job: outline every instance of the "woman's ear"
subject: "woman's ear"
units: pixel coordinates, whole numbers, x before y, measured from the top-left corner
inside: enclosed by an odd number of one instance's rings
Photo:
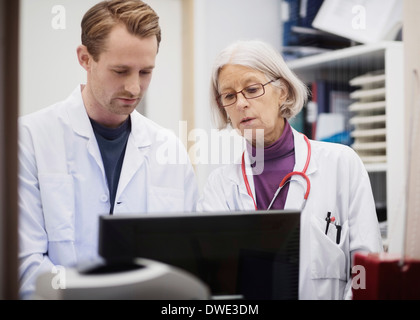
[[[289,86],[287,82],[283,81],[282,80],[279,90],[280,91],[279,98],[279,107],[281,107],[288,98],[289,96]]]
[[[91,60],[92,58],[88,51],[86,46],[82,45],[81,45],[77,47],[77,55],[79,63],[86,71],[89,71],[90,70]]]

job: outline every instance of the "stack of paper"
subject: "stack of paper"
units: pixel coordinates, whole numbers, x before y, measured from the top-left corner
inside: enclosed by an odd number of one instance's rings
[[[403,1],[399,0],[346,0],[342,1],[332,0],[325,0],[319,10],[312,24],[313,28],[317,29],[350,39],[360,43],[375,43],[379,41],[396,39],[402,27],[403,17]]]
[[[350,105],[349,108],[353,115],[350,120],[350,124],[354,127],[350,135],[355,139],[352,147],[359,155],[364,163],[382,163],[386,162],[386,118],[385,75],[383,70],[374,72],[370,72],[350,80],[350,85],[358,88],[349,95],[355,102]]]

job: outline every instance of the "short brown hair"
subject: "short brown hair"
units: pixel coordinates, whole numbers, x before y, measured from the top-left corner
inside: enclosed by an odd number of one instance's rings
[[[125,25],[129,33],[141,37],[147,37],[155,35],[157,39],[158,49],[161,39],[161,30],[159,24],[159,18],[155,11],[148,5],[142,1],[138,0],[113,0],[109,1],[103,1],[97,4],[87,11],[84,16],[81,23],[82,32],[81,37],[82,44],[86,46],[88,51],[96,62],[98,60],[100,53],[104,51],[106,39],[114,26],[121,23]]]

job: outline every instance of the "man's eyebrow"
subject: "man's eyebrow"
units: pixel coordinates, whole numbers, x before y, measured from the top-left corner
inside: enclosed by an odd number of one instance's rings
[[[128,69],[132,68],[131,66],[127,65],[111,65],[110,68],[117,69]],[[148,70],[153,69],[156,67],[153,65],[149,65],[151,66],[147,66],[143,68],[141,69],[143,70]]]
[[[122,68],[120,69],[125,68],[129,68],[129,66],[127,65],[117,64],[115,65],[110,65],[111,68]]]

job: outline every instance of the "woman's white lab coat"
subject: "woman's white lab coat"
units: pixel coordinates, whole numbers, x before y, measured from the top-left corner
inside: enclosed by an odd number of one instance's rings
[[[307,172],[311,185],[309,196],[301,215],[299,293],[299,299],[338,299],[351,298],[351,282],[352,254],[358,251],[382,252],[382,244],[369,177],[360,159],[351,148],[343,145],[316,141],[311,141],[312,154]],[[210,174],[197,208],[201,211],[254,210],[253,200],[247,192],[239,163],[218,168]],[[301,176],[294,175],[290,184],[284,209],[300,209],[303,203],[303,198],[306,188],[306,182]],[[306,161],[308,148],[301,134],[293,130],[295,149],[295,164],[294,171],[302,171]],[[331,214],[342,227],[340,243],[336,245],[336,227],[330,224],[327,236],[325,232],[327,211]],[[252,174],[248,179],[255,198],[255,192]],[[246,162],[249,167],[249,157],[245,156]]]
[[[42,272],[51,272],[53,265],[71,266],[97,258],[98,232],[98,216],[110,212],[109,193],[101,155],[88,117],[83,104],[80,86],[66,100],[20,119],[19,126],[19,197],[20,223],[19,234],[20,248],[19,253],[21,281],[21,294],[24,299],[33,291],[35,277]],[[131,115],[132,130],[128,140],[115,201],[114,214],[124,213],[181,212],[195,210],[198,193],[194,172],[184,148],[173,134],[134,111]]]

